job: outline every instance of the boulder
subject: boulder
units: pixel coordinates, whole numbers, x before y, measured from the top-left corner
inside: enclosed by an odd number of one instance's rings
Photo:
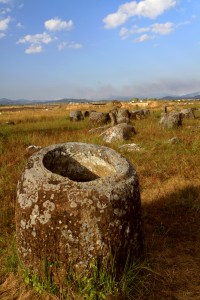
[[[89,111],[85,111],[84,113],[84,117],[89,117],[90,113]]]
[[[110,143],[114,141],[118,141],[127,140],[131,138],[132,136],[136,134],[135,128],[131,125],[129,125],[126,123],[122,123],[115,126],[111,127],[101,134],[101,137],[103,134],[103,139],[108,143]]]
[[[182,117],[185,118],[190,118],[195,119],[195,117],[194,110],[192,108],[189,108],[181,110]]]
[[[114,111],[110,111],[109,114],[111,121],[111,126],[113,126],[117,125],[117,121],[116,114]]]
[[[147,113],[145,114],[143,109],[138,109],[140,110],[135,110],[130,112],[130,119],[136,119],[134,120],[139,119],[145,118],[144,117],[146,114],[147,116]],[[145,111],[149,111],[150,112],[149,110],[145,110]]]
[[[79,110],[73,110],[75,111],[70,111],[70,116],[69,114],[70,120],[71,121],[77,121],[84,120],[84,118],[83,113]]]
[[[169,113],[163,113],[161,114],[161,118],[159,122],[159,123],[163,128],[167,128],[171,129],[176,128],[182,125],[182,115],[181,113],[176,111],[173,111]]]
[[[43,276],[50,266],[50,273],[52,278],[65,279],[68,271],[88,273],[91,262],[108,263],[110,256],[115,257],[114,267],[119,271],[130,260],[138,259],[142,255],[143,249],[141,222],[141,208],[138,178],[135,169],[128,160],[112,149],[96,145],[80,143],[64,143],[50,146],[42,149],[31,156],[18,183],[16,206],[16,233],[18,254],[23,264],[31,273]]]
[[[143,114],[145,117],[149,115],[150,115],[150,110],[148,109],[143,109]]]
[[[109,113],[105,113],[101,112],[91,111],[89,118],[89,124],[92,125],[100,125],[107,124],[110,120],[110,118]]]
[[[126,109],[118,109],[117,111],[116,118],[117,124],[123,123],[127,123],[127,125],[130,121],[130,114],[128,110]]]

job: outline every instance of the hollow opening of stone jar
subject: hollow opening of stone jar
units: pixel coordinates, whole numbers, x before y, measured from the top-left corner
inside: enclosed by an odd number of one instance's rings
[[[111,175],[116,172],[115,167],[108,161],[107,156],[100,155],[98,150],[97,152],[93,151],[87,151],[81,150],[69,153],[66,149],[62,148],[56,148],[56,149],[49,151],[44,155],[43,162],[44,167],[53,173],[57,174],[70,179],[70,180],[78,182],[87,182],[95,180],[102,177],[112,176]]]

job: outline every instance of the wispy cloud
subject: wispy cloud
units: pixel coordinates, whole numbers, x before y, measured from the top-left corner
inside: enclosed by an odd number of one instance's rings
[[[9,22],[10,24],[11,19],[12,18],[8,17],[6,18],[5,18],[1,20],[0,21],[0,31],[6,31],[8,28]]]
[[[122,28],[121,29],[119,34],[122,39],[128,38],[130,36],[135,34],[139,34],[151,31],[151,28],[149,27],[141,27],[141,28],[136,25],[133,26],[133,27],[129,29],[124,27]]]
[[[46,21],[45,21],[44,25],[46,29],[50,31],[55,31],[53,32],[57,31],[68,30],[68,31],[72,29],[73,27],[73,22],[72,20],[66,21],[64,21],[58,18],[53,18],[55,19],[50,19]]]
[[[106,29],[116,28],[117,27],[127,22],[130,18],[134,16],[150,18],[150,19],[154,19],[165,12],[165,11],[170,9],[176,6],[177,2],[177,0],[164,0],[166,1],[160,0],[143,0],[138,2],[134,1],[128,2],[119,6],[118,10],[116,12],[109,14],[103,19],[104,27]]]
[[[22,26],[21,22],[18,22],[16,25],[17,28],[23,28],[23,24]]]
[[[80,97],[90,99],[109,99],[117,97],[115,96],[140,97],[162,97],[168,95],[181,95],[193,92],[194,91],[198,91],[200,84],[200,80],[191,79],[187,78],[183,79],[171,78],[163,78],[158,81],[154,82],[143,82],[139,84],[132,83],[116,87],[116,86],[105,84],[99,84],[96,88],[71,86],[67,86],[67,89],[71,97],[80,98]],[[66,90],[66,87],[62,90]]]
[[[45,32],[41,33],[43,34],[27,35],[17,41],[17,44],[30,44],[30,45],[25,51],[26,54],[32,54],[39,53],[43,52],[43,49],[42,44],[48,44],[52,42],[53,42],[54,39],[47,33]]]
[[[28,47],[25,51],[26,54],[32,54],[39,53],[43,52],[43,48],[42,45],[31,44],[30,47]]]
[[[153,39],[154,37],[147,34],[144,34],[140,36],[133,41],[136,43],[141,43],[145,41]]]
[[[71,42],[63,42],[58,45],[58,50],[60,50],[60,51],[66,48],[77,49],[79,49],[83,47],[83,45],[79,43]]]
[[[152,25],[151,28],[152,32],[155,33],[159,34],[164,35],[168,34],[172,32],[174,28],[174,24],[171,22],[167,22],[165,23],[157,23]]]
[[[174,30],[175,26],[172,22],[168,22],[164,23],[155,23],[151,25],[148,27],[141,27],[141,28],[135,25],[131,28],[129,29],[124,27],[121,29],[119,34],[122,39],[125,39],[133,35],[139,34],[143,34],[141,36],[135,39],[135,42],[143,42],[147,40],[155,38],[155,34],[158,35],[165,35],[169,34]],[[148,32],[148,36],[147,34]]]
[[[37,44],[41,43],[48,44],[54,40],[52,38],[48,33],[44,32],[42,34],[28,35],[27,35],[22,38],[18,40],[17,44],[22,44],[26,43]]]

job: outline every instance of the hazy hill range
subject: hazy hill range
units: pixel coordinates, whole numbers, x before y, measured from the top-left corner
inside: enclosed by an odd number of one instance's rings
[[[181,99],[179,100],[190,99],[195,99],[193,100],[198,99],[200,99],[200,91],[198,92],[187,94],[180,96],[175,96],[177,95],[171,96],[166,96],[161,98],[161,100],[174,100]]]
[[[65,98],[57,100],[45,100],[43,101],[35,100],[19,99],[13,100],[5,98],[1,98],[0,101],[0,105],[20,105],[37,104],[56,103],[66,103],[75,102],[77,103],[90,102],[95,100],[82,99],[66,98]],[[157,99],[160,100],[175,100],[180,99],[181,100],[192,99],[190,100],[200,99],[200,90],[199,92],[195,92],[193,93],[187,94],[180,96],[175,95],[165,96],[161,98]],[[114,99],[115,100],[123,101],[127,101],[131,99],[131,97],[127,97],[123,96],[125,97],[114,97],[111,99],[109,98],[106,100],[99,99],[99,100],[104,101],[110,101]]]

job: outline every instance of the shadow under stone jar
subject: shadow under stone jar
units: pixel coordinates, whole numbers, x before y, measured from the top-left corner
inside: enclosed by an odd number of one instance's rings
[[[137,259],[141,256],[143,247],[141,225],[141,208],[138,178],[136,172],[131,164],[117,152],[109,148],[102,146],[75,142],[54,145],[44,148],[30,157],[26,167],[18,183],[17,193],[16,214],[17,248],[21,259],[25,266],[35,273],[44,275],[44,262],[51,266],[51,272],[55,275],[60,272],[66,274],[71,267],[75,271],[88,272],[91,261],[96,260],[106,264],[111,254],[115,256],[115,268],[120,269],[128,259]]]

